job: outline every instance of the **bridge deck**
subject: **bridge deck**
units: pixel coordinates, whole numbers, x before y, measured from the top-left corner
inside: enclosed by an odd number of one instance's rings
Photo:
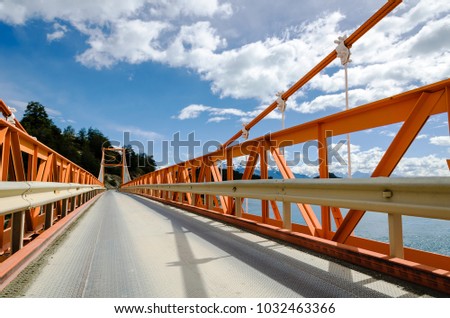
[[[52,249],[34,277],[30,277],[30,282],[19,294],[28,297],[387,297],[415,297],[424,295],[379,278],[380,274],[373,274],[357,269],[352,269],[299,250],[209,219],[162,205],[143,198],[112,191],[108,191],[91,207],[59,244]]]

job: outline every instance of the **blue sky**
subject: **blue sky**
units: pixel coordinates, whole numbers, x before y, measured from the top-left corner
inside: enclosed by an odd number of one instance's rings
[[[184,140],[192,131],[202,143],[209,140],[226,141],[247,122],[276,99],[275,94],[288,88],[335,47],[334,41],[339,35],[349,34],[383,5],[385,1],[335,0],[281,1],[255,0],[108,0],[71,1],[67,0],[0,0],[0,98],[8,105],[17,109],[16,117],[20,118],[28,101],[38,101],[44,105],[56,124],[62,128],[71,125],[77,130],[83,127],[97,127],[112,140],[123,142],[123,132],[128,131],[133,139],[146,144],[150,140],[155,143],[155,159],[161,158],[161,140],[171,140],[177,131]],[[450,3],[446,0],[407,0],[352,48],[352,62],[349,66],[350,103],[354,107],[447,78],[450,73]],[[292,126],[345,109],[342,66],[337,61],[287,102],[286,127]],[[450,175],[445,160],[450,157],[450,142],[447,116],[436,116],[430,120],[396,171],[397,175]],[[399,126],[395,125],[351,135],[353,171],[369,173],[376,165]],[[281,114],[275,112],[250,132],[250,138],[281,129]],[[293,171],[310,175],[317,174],[317,167],[298,165]],[[334,163],[333,170],[344,173],[347,169]],[[288,155],[301,148],[288,150]]]

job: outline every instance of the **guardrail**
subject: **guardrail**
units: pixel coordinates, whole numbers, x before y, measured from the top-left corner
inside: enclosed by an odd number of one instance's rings
[[[122,186],[121,191],[136,194],[191,211],[291,243],[340,259],[445,292],[450,294],[450,256],[405,247],[403,243],[403,216],[411,216],[431,219],[450,220],[450,177],[394,178],[381,177],[364,179],[324,179],[252,180],[167,184],[143,184]],[[345,243],[336,242],[334,238],[337,231],[318,229],[315,235],[311,235],[307,226],[293,222],[291,207],[296,206],[306,209],[310,204],[320,206],[322,213],[324,208],[339,212],[343,207],[352,211],[370,211],[388,214],[389,242],[385,243],[351,235]],[[243,203],[245,198],[261,200],[263,206],[271,203],[273,216],[268,214],[255,215],[253,210],[245,210]],[[227,203],[230,213],[224,213],[220,206],[221,202]],[[227,199],[221,201],[221,196]]]
[[[103,183],[90,173],[45,145],[27,133],[16,119],[12,121],[11,112],[4,102],[0,100],[0,109],[5,118],[0,118],[0,262],[23,246],[25,240],[30,240],[52,225],[54,219],[64,217],[67,211],[71,211],[81,202],[85,202],[87,197],[91,197],[103,188]],[[71,209],[67,208],[68,201]]]
[[[417,268],[443,269],[445,273],[444,283],[431,280],[427,287],[443,283],[450,293],[450,256],[404,247],[402,233],[402,215],[409,215],[441,218],[449,212],[433,211],[434,190],[441,194],[439,189],[448,179],[434,178],[431,183],[421,185],[410,179],[405,182],[415,184],[415,190],[408,194],[399,190],[406,184],[395,190],[379,188],[374,193],[362,191],[361,185],[353,184],[352,193],[345,194],[343,200],[344,182],[329,190],[318,190],[313,194],[298,197],[299,201],[294,204],[305,224],[289,224],[282,215],[290,215],[291,204],[285,204],[283,208],[278,207],[276,200],[289,202],[289,196],[300,194],[274,187],[266,190],[265,186],[252,189],[245,188],[245,183],[234,184],[230,189],[226,183],[215,195],[193,191],[196,184],[213,183],[220,187],[223,180],[234,180],[234,162],[245,164],[242,180],[250,180],[257,169],[262,180],[269,179],[269,161],[273,162],[285,181],[295,180],[295,176],[283,153],[298,152],[298,147],[310,142],[317,145],[317,170],[321,179],[328,179],[333,141],[336,137],[393,124],[401,124],[400,128],[373,170],[369,183],[381,177],[390,177],[428,120],[435,115],[448,114],[450,107],[450,80],[448,79],[394,96],[291,127],[239,143],[234,143],[199,157],[151,172],[121,186],[124,191],[130,188],[153,199],[204,214],[261,232],[271,231],[274,237],[291,240],[292,236],[268,228],[292,228],[292,233],[303,235],[309,241],[302,246],[346,260],[355,260],[354,255],[344,254],[340,248],[353,249],[360,255],[364,250],[365,256],[375,254],[384,259],[401,259],[411,273],[398,274],[397,277],[414,281],[425,279],[421,276],[415,277]],[[352,234],[368,210],[389,211],[389,243],[358,237]],[[258,215],[242,212],[242,201],[234,198],[250,197],[259,192],[264,194]],[[428,193],[426,201],[428,205],[421,206],[425,188],[433,187],[433,182],[437,185]],[[390,274],[398,268],[381,270],[384,263],[370,267]],[[367,266],[367,261],[358,256],[357,264]],[[311,204],[320,205],[320,211],[316,214]],[[374,194],[386,201],[371,201]],[[248,220],[256,222],[256,226],[248,225]],[[450,168],[450,159],[441,159],[446,162]],[[424,231],[432,229],[425,223]],[[158,184],[168,188],[158,189]],[[395,204],[402,198],[402,205]],[[334,182],[315,180],[311,182]],[[209,191],[206,186],[200,191]],[[298,168],[302,168],[300,164],[293,164]],[[442,197],[449,196],[448,190]],[[346,206],[350,211],[342,211]],[[222,171],[218,168],[226,166]],[[145,186],[138,191],[140,185]],[[338,247],[335,252],[329,252]]]
[[[124,191],[141,189],[211,195],[223,195],[238,198],[249,198],[294,203],[299,202],[317,205],[330,206],[337,206],[350,209],[359,209],[420,217],[450,220],[450,177],[397,178],[389,178],[382,177],[366,179],[316,179],[274,180],[233,181],[181,184],[152,184],[131,186],[121,189]]]
[[[401,221],[401,216],[405,215],[418,217],[450,220],[450,177],[429,177],[427,178],[381,178],[359,179],[317,179],[235,181],[181,184],[152,184],[131,186],[120,189],[125,192],[147,194],[158,198],[163,192],[176,193],[176,198],[181,198],[185,195],[196,194],[233,197],[232,203],[235,207],[235,216],[239,218],[245,218],[249,215],[242,211],[242,199],[247,198],[262,200],[278,201],[283,203],[282,227],[292,231],[291,203],[301,203],[387,213],[389,214],[390,244],[390,256],[404,258]]]
[[[70,183],[65,184],[53,182],[0,182],[0,216],[4,217],[4,224],[1,225],[5,234],[0,236],[1,242],[0,246],[5,250],[9,250],[11,255],[23,247],[27,232],[32,236],[50,228],[57,220],[64,217],[69,213],[92,198],[105,189],[101,186]],[[37,212],[39,217],[44,219],[42,228],[32,228],[28,231],[26,219],[26,214],[33,210]]]

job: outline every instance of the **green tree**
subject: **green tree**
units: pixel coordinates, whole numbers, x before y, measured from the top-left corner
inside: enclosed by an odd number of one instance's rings
[[[85,128],[82,128],[78,133],[76,138],[76,142],[78,145],[80,149],[87,143],[87,132]]]
[[[34,136],[41,142],[58,152],[63,148],[62,138],[61,134],[61,130],[57,127],[49,117],[46,111],[44,106],[38,102],[33,101],[28,104],[23,117],[21,123],[30,135]]]
[[[102,147],[107,147],[105,148],[111,147],[111,144],[107,137],[105,136],[97,129],[90,127],[87,132],[87,141],[90,150],[96,158],[100,158],[101,160],[102,152]]]
[[[102,148],[107,148],[111,147],[111,143],[107,137],[99,130],[91,127],[89,129],[81,128],[77,134],[72,126],[66,127],[62,132],[54,123],[47,113],[44,106],[38,102],[33,101],[28,104],[23,117],[21,123],[30,135],[34,136],[41,142],[80,166],[96,176],[98,175],[102,157]],[[128,145],[127,150],[127,160],[131,177],[137,177],[141,175],[155,170],[156,164],[152,157],[145,154],[136,154],[132,148]],[[114,174],[121,175],[121,168],[111,168],[108,172]],[[120,155],[115,153],[117,163],[120,162]]]
[[[147,154],[143,153],[136,154],[133,148],[129,145],[125,146],[126,152],[126,159],[129,172],[131,177],[135,178],[144,174],[154,171],[156,167],[156,164],[152,156],[148,156]]]
[[[60,153],[67,158],[77,164],[80,164],[80,159],[81,153],[79,149],[76,140],[77,142],[77,136],[75,131],[73,127],[72,126],[68,126],[63,130],[62,137],[62,142],[64,146],[62,148],[61,146],[61,151]]]

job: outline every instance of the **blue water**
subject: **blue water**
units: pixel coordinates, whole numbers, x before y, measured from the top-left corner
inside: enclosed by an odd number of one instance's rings
[[[403,234],[404,246],[450,256],[450,221],[403,216]],[[389,242],[388,219],[387,214],[383,213],[367,212],[355,229],[354,233],[357,236],[384,242]],[[248,213],[261,216],[261,201],[248,199],[244,202],[243,207]],[[292,222],[299,224],[306,225],[297,207],[293,204],[291,208],[292,214]],[[320,206],[311,206],[319,220],[321,220]],[[341,209],[343,216],[347,213],[347,209]],[[270,217],[275,218],[271,208],[269,208],[271,214]],[[281,213],[282,209],[281,203],[277,203]],[[333,223],[333,231],[335,227]]]

